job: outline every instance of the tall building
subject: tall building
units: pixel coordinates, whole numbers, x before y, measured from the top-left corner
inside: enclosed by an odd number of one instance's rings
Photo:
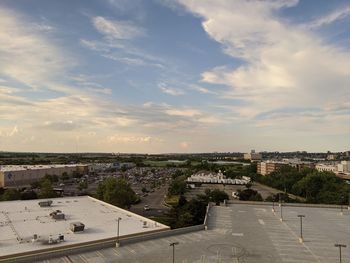
[[[251,152],[250,153],[246,153],[244,154],[244,158],[245,160],[258,161],[262,159],[262,155],[260,153],[256,153],[255,150],[251,150]]]
[[[278,171],[282,167],[288,165],[287,163],[274,161],[267,161],[263,162],[258,162],[257,165],[257,173],[265,176],[270,174],[273,172]]]

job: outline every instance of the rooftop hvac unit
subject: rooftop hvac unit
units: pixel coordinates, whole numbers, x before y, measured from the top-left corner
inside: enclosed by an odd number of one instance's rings
[[[40,207],[47,207],[52,206],[50,205],[54,202],[51,200],[45,200],[47,201],[42,201],[38,203]]]
[[[70,230],[73,232],[80,232],[84,231],[85,225],[83,223],[79,222],[72,222],[74,223],[70,223]]]
[[[54,219],[58,220],[62,220],[65,219],[65,214],[61,212],[63,211],[58,210],[55,211],[50,213],[50,216]]]

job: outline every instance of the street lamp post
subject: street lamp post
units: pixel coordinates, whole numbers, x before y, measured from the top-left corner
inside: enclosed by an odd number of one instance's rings
[[[282,223],[283,219],[283,205],[281,202],[280,207],[280,220]]]
[[[335,244],[335,247],[339,247],[339,262],[342,263],[342,256],[341,249],[346,247],[346,245],[342,244],[337,244],[339,243]]]
[[[117,241],[116,246],[119,247],[120,245],[120,230],[119,232],[120,224],[120,220],[123,218],[119,217],[117,219]]]
[[[300,219],[300,238],[299,239],[300,243],[303,243],[303,232],[302,223],[302,219],[306,216],[304,215],[297,215]]]
[[[170,247],[171,245],[173,248],[173,255],[172,260],[173,258],[172,262],[175,263],[175,245],[178,245],[180,243],[178,242],[174,242],[170,243]]]

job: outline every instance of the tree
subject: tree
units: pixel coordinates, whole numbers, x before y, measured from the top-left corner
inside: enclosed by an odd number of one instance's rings
[[[184,176],[180,176],[176,178],[171,182],[171,183],[168,190],[169,195],[183,195],[186,191],[187,185],[185,179],[186,181],[186,177]]]
[[[48,179],[47,179],[43,181],[42,182],[40,186],[40,198],[51,198],[58,197],[53,189],[51,181]]]
[[[2,200],[4,201],[19,200],[21,198],[21,194],[20,193],[17,189],[11,188],[10,189],[6,189],[3,195],[2,196]]]
[[[97,198],[106,202],[117,206],[123,208],[130,208],[130,206],[138,201],[138,199],[135,193],[131,188],[129,183],[123,179],[116,179],[113,177],[107,177],[104,181],[99,184],[97,190]]]
[[[246,189],[242,190],[238,190],[238,192],[239,200],[246,201],[261,201],[263,200],[261,195],[256,190],[250,189]]]
[[[228,200],[229,198],[228,194],[225,192],[218,189],[215,189],[210,192],[210,199],[211,201],[216,203],[218,205],[225,200]]]

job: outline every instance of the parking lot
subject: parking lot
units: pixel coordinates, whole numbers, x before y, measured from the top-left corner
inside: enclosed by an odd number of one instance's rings
[[[172,242],[179,242],[175,249],[176,262],[207,262],[266,263],[274,262],[278,263],[321,262],[326,263],[339,262],[339,250],[333,245],[339,242],[348,246],[342,250],[343,262],[349,262],[350,252],[349,242],[350,230],[350,215],[348,210],[344,210],[342,215],[339,210],[327,208],[295,207],[283,207],[283,222],[280,221],[280,209],[277,205],[274,213],[269,205],[260,205],[233,204],[226,207],[213,207],[210,211],[209,215],[208,230],[195,232],[131,244],[116,248],[108,248],[46,261],[44,262],[80,262],[84,263],[91,262],[172,262],[172,247],[168,246]],[[304,242],[299,243],[300,227],[300,221],[297,214],[304,214],[303,228]]]

